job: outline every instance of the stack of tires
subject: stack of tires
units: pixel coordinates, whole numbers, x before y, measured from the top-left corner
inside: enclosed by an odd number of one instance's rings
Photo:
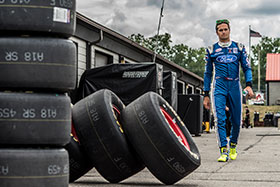
[[[141,96],[126,106],[123,103],[116,94],[109,90],[105,89],[96,92],[86,97],[75,104],[72,110],[73,122],[77,136],[88,158],[94,165],[97,171],[107,180],[112,183],[117,183],[131,176],[140,171],[146,166],[155,177],[165,184],[173,184],[180,180],[195,170],[200,164],[200,154],[188,130],[175,111],[161,96],[154,92],[149,92]]]
[[[62,147],[70,142],[71,122],[71,112],[70,99],[65,92],[75,88],[76,82],[76,45],[67,38],[74,34],[76,14],[75,10],[76,4],[75,0],[0,0],[0,7],[0,122],[0,186],[27,187],[50,187],[67,187],[69,182],[69,160],[67,151]]]

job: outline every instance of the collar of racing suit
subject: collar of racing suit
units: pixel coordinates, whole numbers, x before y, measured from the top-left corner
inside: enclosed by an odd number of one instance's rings
[[[219,41],[218,44],[220,47],[229,47],[232,43],[232,41],[231,41],[224,43]]]

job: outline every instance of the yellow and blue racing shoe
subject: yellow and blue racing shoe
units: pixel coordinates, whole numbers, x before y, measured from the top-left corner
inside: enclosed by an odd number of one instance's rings
[[[230,143],[230,147],[229,156],[231,160],[235,160],[237,156],[236,145],[238,145],[234,143]]]
[[[229,157],[228,151],[226,147],[221,147],[220,149],[221,155],[218,159],[218,162],[227,162],[228,160],[228,155]]]

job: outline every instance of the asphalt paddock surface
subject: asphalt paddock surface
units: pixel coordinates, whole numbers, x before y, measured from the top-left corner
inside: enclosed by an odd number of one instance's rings
[[[258,127],[248,129],[242,128],[240,134],[239,143],[237,147],[238,155],[237,159],[233,161],[231,160],[225,163],[216,162],[219,154],[215,132],[207,133],[203,133],[201,136],[193,137],[199,149],[201,156],[201,166],[192,173],[175,184],[169,186],[200,187],[232,186],[245,187],[280,187],[280,131],[274,127]],[[74,183],[70,183],[69,187],[90,187],[94,186],[115,187],[142,187],[165,186],[158,180],[146,169],[145,169],[133,176],[117,184],[110,184],[103,178],[98,173],[95,168]]]

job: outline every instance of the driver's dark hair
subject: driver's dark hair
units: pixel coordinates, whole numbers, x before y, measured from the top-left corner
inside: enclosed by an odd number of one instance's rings
[[[230,30],[230,25],[228,20],[226,21],[222,21],[218,23],[217,22],[216,20],[216,26],[215,27],[217,32],[218,28],[218,25],[223,24],[223,23],[228,25],[228,29]]]

